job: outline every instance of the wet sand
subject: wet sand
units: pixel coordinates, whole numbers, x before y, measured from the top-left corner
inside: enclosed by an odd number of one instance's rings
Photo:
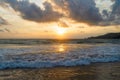
[[[69,67],[58,67],[54,68],[40,69],[12,69],[0,70],[0,80],[120,80],[120,62],[116,62],[114,63],[94,63],[90,65],[85,66]]]

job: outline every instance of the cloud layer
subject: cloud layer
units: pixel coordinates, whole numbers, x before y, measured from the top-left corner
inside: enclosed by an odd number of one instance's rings
[[[3,25],[7,25],[8,23],[6,20],[1,17],[0,18],[0,26]]]
[[[119,26],[120,22],[120,0],[116,0],[114,6],[113,4],[113,8],[110,18],[110,20],[113,21],[113,24],[118,24]]]
[[[70,17],[75,20],[79,22],[84,22],[90,24],[98,24],[102,19],[101,15],[100,15],[99,11],[95,6],[95,2],[92,0],[66,0],[66,1],[68,4],[68,8],[70,12]]]
[[[47,0],[43,3],[44,9],[44,10],[34,3],[30,3],[29,0],[4,0],[4,3],[6,3],[10,5],[15,11],[19,12],[21,17],[24,19],[37,22],[57,22],[57,21],[61,23],[59,24],[65,26],[63,27],[68,27],[68,23],[67,25],[66,22],[60,21],[60,19],[66,17],[79,23],[85,23],[91,25],[107,26],[112,25],[120,25],[120,0],[114,0],[115,3],[111,6],[112,10],[112,12],[107,12],[107,10],[103,10],[103,14],[104,16],[101,15],[99,10],[96,6],[95,0]],[[57,6],[59,6],[59,8],[63,9],[63,13],[61,13],[57,11],[54,10],[56,7],[52,5],[55,4]],[[64,12],[66,11],[69,13],[65,15]],[[105,17],[107,18],[104,18]]]
[[[19,1],[15,0],[5,0],[6,3],[9,3],[12,8],[16,11],[20,12],[22,18],[33,21],[40,22],[46,22],[53,21],[57,21],[62,15],[57,12],[53,11],[52,8],[51,4],[47,2],[46,2],[43,4],[45,8],[45,10],[43,10],[34,3],[31,3],[27,0],[23,0]]]

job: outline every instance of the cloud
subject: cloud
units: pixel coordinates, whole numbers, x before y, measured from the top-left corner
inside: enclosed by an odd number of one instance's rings
[[[1,17],[0,18],[0,26],[5,25],[9,24],[8,23],[6,20]]]
[[[94,0],[54,0],[54,2],[58,5],[63,7],[63,10],[67,5],[67,10],[70,10],[68,11],[69,13],[69,17],[78,22],[83,22],[89,24],[97,25],[101,20],[102,22],[102,18],[99,12],[98,8],[96,8],[96,4],[95,4]]]
[[[7,32],[11,32],[9,29],[5,28],[4,30]]]
[[[4,30],[0,29],[0,32],[4,32]]]
[[[102,18],[100,14],[98,9],[96,8],[95,3],[93,0],[67,0],[69,5],[67,6],[69,6],[70,14],[70,15],[73,19],[78,21],[79,22],[85,22],[85,23],[97,25],[101,20],[102,22]]]
[[[5,28],[4,29],[0,29],[0,32],[11,32],[9,29]]]
[[[103,13],[101,14],[99,9],[96,6],[95,0],[45,0],[44,4],[43,2],[44,10],[38,6],[38,5],[34,3],[30,3],[29,0],[4,0],[4,2],[8,3],[15,11],[20,13],[20,16],[24,19],[37,22],[58,22],[58,26],[59,25],[62,27],[69,27],[68,22],[64,20],[65,21],[61,21],[61,18],[73,20],[77,22],[78,23],[84,23],[89,25],[100,26],[105,26],[116,25],[120,25],[120,0],[113,0],[111,1],[116,2],[111,6],[113,11],[109,12],[107,10],[103,10]],[[62,9],[64,11],[60,12],[62,11],[58,11]],[[62,8],[60,9],[56,9],[54,8]]]
[[[30,3],[29,0],[18,0],[20,1],[16,0],[5,0],[5,2],[9,3],[12,8],[16,11],[20,12],[21,15],[20,16],[25,19],[28,20],[39,22],[45,22],[58,21],[59,19],[62,15],[57,12],[53,11],[51,4],[47,2],[44,2],[44,5],[43,3],[45,10],[43,10],[38,6],[34,3]]]
[[[102,12],[104,18],[102,22],[100,22],[100,25],[105,26],[111,26],[111,25],[115,26],[120,25],[120,0],[111,0],[115,3],[111,6],[111,10],[113,11],[109,12],[107,10],[103,10],[103,14]]]
[[[115,0],[115,2],[112,8],[112,12],[110,18],[110,20],[114,21],[113,22],[113,24],[117,24],[115,25],[120,24],[120,0]]]
[[[96,7],[97,3],[96,5],[95,0],[50,0],[53,2],[58,6],[62,8],[64,12],[65,11],[69,12],[68,17],[78,22],[79,23],[85,23],[90,25],[101,26],[107,26],[116,25],[120,25],[120,0],[111,0],[112,2],[116,2],[110,7],[112,8],[112,12],[108,12],[107,10],[103,10],[103,13],[101,14],[99,9]]]
[[[59,27],[68,28],[69,26],[66,22],[62,21],[59,21],[58,25]]]

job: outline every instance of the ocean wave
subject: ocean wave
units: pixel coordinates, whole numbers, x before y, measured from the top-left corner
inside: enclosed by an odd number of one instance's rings
[[[84,65],[88,65],[92,63],[101,62],[111,62],[120,61],[120,45],[114,44],[76,44],[60,44],[62,45],[52,44],[54,45],[49,45],[31,46],[25,47],[21,46],[17,47],[8,47],[8,46],[4,48],[0,48],[0,69],[4,69],[21,68],[46,68],[50,67],[65,66],[73,66]]]
[[[120,61],[120,57],[116,56],[106,57],[108,56],[100,58],[99,57],[97,58],[92,58],[78,59],[65,60],[55,61],[38,61],[40,60],[36,61],[38,60],[34,61],[28,60],[29,61],[24,61],[20,60],[10,61],[0,62],[0,69],[5,69],[20,68],[46,68],[60,66],[64,66],[62,67],[69,66],[74,66],[85,65],[89,65],[90,63],[99,62],[111,62]]]

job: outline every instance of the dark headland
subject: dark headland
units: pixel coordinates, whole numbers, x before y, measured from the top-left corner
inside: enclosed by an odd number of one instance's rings
[[[107,33],[109,34],[102,35],[95,37],[91,37],[88,39],[120,39],[120,33]]]

